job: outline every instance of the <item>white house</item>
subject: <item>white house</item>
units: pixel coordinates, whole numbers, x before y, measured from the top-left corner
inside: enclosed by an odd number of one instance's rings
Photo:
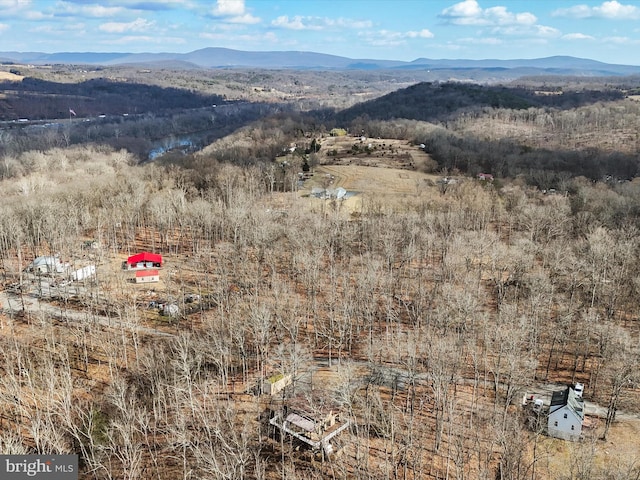
[[[584,400],[576,392],[573,388],[567,387],[566,389],[553,392],[549,409],[548,420],[548,434],[553,437],[574,441],[578,440],[581,434],[584,417]]]

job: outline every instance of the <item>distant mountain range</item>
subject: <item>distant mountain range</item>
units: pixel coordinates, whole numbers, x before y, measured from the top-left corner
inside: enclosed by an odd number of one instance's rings
[[[520,75],[551,74],[559,75],[614,76],[640,74],[640,66],[609,64],[592,60],[567,56],[556,56],[543,58],[503,60],[492,59],[480,60],[448,59],[437,59],[420,58],[410,62],[392,60],[354,59],[340,56],[300,51],[243,51],[212,47],[185,53],[124,53],[62,52],[58,53],[24,52],[0,52],[0,62],[26,64],[69,64],[110,66],[129,64],[141,66],[171,68],[241,68],[343,70],[409,69],[420,70],[479,70],[510,71],[512,77],[516,72]]]

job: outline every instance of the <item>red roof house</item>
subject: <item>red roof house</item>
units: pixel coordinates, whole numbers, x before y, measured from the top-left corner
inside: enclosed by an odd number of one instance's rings
[[[159,270],[140,270],[142,271],[137,271],[135,275],[135,279],[136,283],[142,283],[159,282]]]
[[[134,269],[138,269],[157,268],[162,267],[163,260],[161,255],[147,252],[143,252],[129,257],[123,267],[130,270]]]

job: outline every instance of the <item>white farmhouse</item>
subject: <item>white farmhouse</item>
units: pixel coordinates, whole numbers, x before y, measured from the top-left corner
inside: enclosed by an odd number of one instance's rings
[[[548,420],[548,432],[550,436],[572,441],[578,440],[581,434],[584,417],[584,400],[576,392],[573,388],[569,387],[561,391],[553,392],[549,409]]]

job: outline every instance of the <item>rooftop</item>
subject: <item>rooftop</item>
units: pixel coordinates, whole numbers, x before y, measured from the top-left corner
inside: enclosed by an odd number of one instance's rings
[[[140,270],[135,273],[135,276],[138,277],[156,276],[160,275],[158,270]]]
[[[553,392],[550,405],[550,413],[564,406],[568,406],[573,411],[582,419],[584,419],[584,401],[571,387],[567,387],[563,390]]]

